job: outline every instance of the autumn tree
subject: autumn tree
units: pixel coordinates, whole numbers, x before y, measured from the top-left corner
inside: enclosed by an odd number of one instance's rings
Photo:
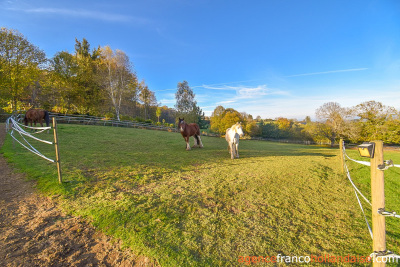
[[[217,106],[212,113],[211,117],[210,118],[210,129],[215,132],[220,132],[220,125],[223,118],[224,113],[225,109],[223,106]]]
[[[369,101],[361,103],[353,108],[355,115],[359,117],[360,135],[361,139],[366,140],[384,140],[384,137],[388,128],[396,128],[396,123],[398,120],[398,114],[395,108],[388,106],[386,106],[379,102],[373,101]]]
[[[144,109],[144,117],[145,119],[149,119],[150,118],[149,114],[150,108],[150,106],[155,106],[157,103],[156,98],[154,92],[150,91],[148,87],[143,80],[139,85],[140,91],[139,95],[139,99],[143,105]]]
[[[161,107],[157,107],[156,111],[156,115],[158,120],[158,123],[160,123],[160,117],[162,113],[162,111]]]
[[[3,103],[0,103],[5,106],[8,105],[11,110],[16,110],[22,107],[17,104],[23,102],[28,102],[30,93],[29,90],[31,85],[40,78],[46,59],[45,53],[26,39],[22,34],[15,30],[11,30],[1,27],[0,32],[0,97]]]
[[[348,124],[348,118],[350,115],[349,111],[345,108],[342,108],[339,103],[333,102],[329,102],[324,104],[316,110],[316,117],[324,124],[318,124],[316,128],[316,134],[324,136],[331,141],[331,146],[333,146],[336,140],[341,137],[344,137],[346,131],[346,127]]]
[[[229,108],[225,109],[225,108],[221,106],[217,106],[212,114],[210,118],[211,124],[211,130],[218,133],[223,134],[227,131],[225,130],[229,128],[237,122],[244,122],[244,119],[242,114],[235,110],[231,108]]]
[[[290,128],[292,124],[292,123],[289,119],[281,117],[280,117],[276,120],[276,124],[277,124],[279,129],[284,131],[288,131]]]
[[[174,108],[170,108],[164,105],[165,106],[158,107],[157,110],[158,108],[161,112],[160,116],[160,120],[164,123],[173,124],[175,123],[176,115],[176,111]]]
[[[50,81],[50,85],[53,90],[49,93],[52,97],[49,101],[53,110],[57,112],[67,113],[72,110],[74,110],[75,103],[79,96],[79,92],[77,92],[75,84],[76,80],[77,70],[77,63],[74,56],[68,52],[64,51],[55,54],[55,55],[50,61],[50,65],[48,78]]]
[[[251,137],[260,136],[261,134],[261,128],[257,122],[258,121],[253,120],[253,121],[248,122],[245,127],[245,132],[247,132]]]
[[[74,56],[77,66],[75,82],[75,93],[76,91],[75,107],[76,111],[83,114],[88,113],[94,114],[99,113],[102,106],[102,103],[105,97],[104,91],[101,90],[100,75],[99,68],[101,51],[100,47],[94,49],[90,49],[90,44],[85,38],[81,41],[75,39],[75,52]]]

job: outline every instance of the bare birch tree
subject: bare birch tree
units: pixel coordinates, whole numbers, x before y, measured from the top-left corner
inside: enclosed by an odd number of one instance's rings
[[[131,90],[136,87],[136,83],[137,79],[135,73],[132,72],[132,68],[130,63],[129,58],[123,51],[116,49],[118,50],[113,51],[109,46],[104,46],[101,50],[104,77],[103,84],[112,103],[113,107],[115,111],[117,120],[120,120],[120,112],[123,96],[127,94],[129,90]]]

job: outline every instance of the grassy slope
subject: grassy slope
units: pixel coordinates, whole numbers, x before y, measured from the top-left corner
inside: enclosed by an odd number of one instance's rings
[[[124,240],[126,245],[155,258],[164,266],[198,266],[237,265],[239,256],[308,255],[369,255],[372,249],[369,235],[350,184],[340,172],[338,150],[308,146],[282,144],[257,141],[240,141],[240,160],[230,160],[225,140],[221,138],[203,137],[204,148],[185,151],[185,143],[180,134],[134,129],[68,125],[59,125],[59,135],[64,181],[70,181],[60,186],[57,182],[55,166],[27,153],[17,145],[14,151],[9,137],[2,151],[16,166],[38,181],[39,188],[48,194],[57,197],[68,212],[85,217],[102,230]],[[400,204],[398,200],[399,178],[399,169],[389,169],[386,176],[387,209],[400,211]],[[369,197],[369,169],[349,162],[354,180]],[[387,218],[388,248],[400,253],[399,243],[400,235],[395,219]],[[48,155],[55,154],[50,146],[36,144]],[[399,153],[388,154],[395,162],[400,163]],[[353,158],[357,157],[356,151],[347,151]],[[49,139],[50,135],[42,135]]]

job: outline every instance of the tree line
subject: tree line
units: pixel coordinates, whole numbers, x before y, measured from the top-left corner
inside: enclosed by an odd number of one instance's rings
[[[210,119],[211,123],[211,130],[218,133],[223,134],[227,128],[237,122],[242,122],[246,134],[251,137],[260,137],[268,139],[282,140],[311,141],[318,143],[329,143],[332,147],[341,138],[348,142],[356,143],[373,140],[381,140],[388,144],[400,144],[400,113],[394,107],[386,106],[379,102],[373,101],[367,101],[350,108],[342,107],[339,103],[333,102],[329,102],[324,104],[316,110],[316,121],[312,121],[309,116],[302,121],[293,120],[281,117],[274,120],[270,119],[264,120],[259,117],[255,119],[250,115],[245,113],[241,113],[233,109],[220,106],[216,107]]]
[[[55,112],[68,114],[86,114],[90,115],[112,117],[118,120],[125,119],[150,120],[154,121],[158,119],[168,123],[175,123],[175,110],[165,106],[159,107],[154,92],[149,89],[144,80],[139,80],[132,63],[124,51],[117,49],[113,50],[110,46],[91,48],[90,44],[86,39],[80,40],[75,39],[74,52],[61,51],[56,53],[52,58],[48,59],[43,51],[28,41],[20,32],[10,29],[0,28],[0,106],[6,111],[23,110],[40,107]],[[157,118],[157,108],[159,113]]]

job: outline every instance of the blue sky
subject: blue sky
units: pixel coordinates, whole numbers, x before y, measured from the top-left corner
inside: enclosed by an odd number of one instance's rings
[[[199,105],[208,116],[219,105],[264,118],[282,117],[303,119],[307,116],[314,117],[316,109],[327,102],[334,101],[347,108],[372,99],[400,110],[400,1],[341,0],[264,0],[256,1],[188,0],[98,1],[0,0],[0,26],[18,30],[31,42],[46,52],[49,59],[58,51],[74,51],[75,39],[87,38],[92,47],[109,45],[114,49],[121,49],[128,55],[140,80],[144,79],[162,105],[174,106],[177,83],[186,80],[193,89]]]

